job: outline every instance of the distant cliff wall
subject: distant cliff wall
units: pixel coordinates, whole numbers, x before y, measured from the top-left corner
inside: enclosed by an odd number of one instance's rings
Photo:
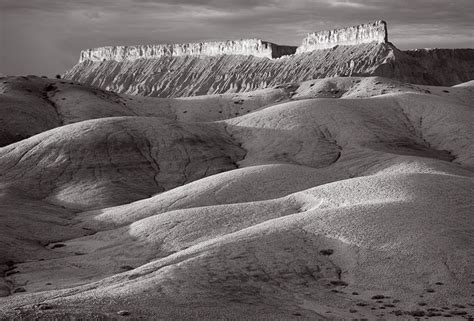
[[[139,95],[165,97],[178,97],[211,94],[228,93],[248,91],[287,83],[334,76],[365,76],[374,75],[375,70],[392,56],[392,48],[387,44],[363,44],[358,46],[341,46],[335,49],[319,50],[299,55],[293,55],[283,59],[270,59],[252,56],[236,55],[210,56],[168,56],[157,59],[143,59],[120,61],[111,60],[103,61],[95,61],[87,60],[75,66],[65,74],[64,78],[84,83],[104,89],[122,93]]]
[[[249,91],[287,83],[334,76],[382,76],[416,84],[439,85],[450,86],[474,79],[474,49],[438,49],[401,51],[388,42],[386,22],[380,21],[342,29],[309,34],[295,55],[296,47],[282,46],[255,39],[233,41],[170,45],[130,46],[104,47],[82,51],[80,62],[64,74],[65,78],[116,92],[139,95],[166,97],[176,97]],[[281,59],[267,59],[286,56]]]
[[[379,43],[388,43],[388,35],[386,22],[382,21],[376,21],[376,22],[338,29],[322,31],[308,34],[306,38],[303,41],[302,45],[297,49],[296,53],[300,53],[309,52],[314,50],[327,49],[334,47],[337,45],[356,45],[374,42]]]
[[[282,46],[257,39],[246,39],[242,40],[180,44],[145,45],[131,46],[114,46],[102,47],[84,50],[81,53],[79,63],[89,60],[94,62],[101,61],[133,61],[139,59],[155,59],[165,57],[194,56],[242,55],[254,56],[264,58],[278,58],[285,55],[290,55],[295,53],[297,47],[289,46]]]

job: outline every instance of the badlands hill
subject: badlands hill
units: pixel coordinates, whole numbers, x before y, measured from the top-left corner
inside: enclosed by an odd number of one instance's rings
[[[164,97],[176,97],[215,94],[245,92],[272,87],[283,83],[300,82],[320,78],[340,76],[380,76],[417,84],[451,86],[474,79],[474,49],[428,49],[401,51],[388,41],[388,33],[386,23],[381,20],[373,23],[335,30],[317,32],[308,34],[299,47],[281,46],[254,39],[220,42],[173,45],[113,46],[82,50],[78,64],[64,74],[65,78],[116,92],[137,95]]]
[[[113,93],[71,81],[33,77],[5,77],[0,79],[1,134],[0,161],[0,320],[307,320],[445,318],[462,320],[474,317],[474,265],[473,196],[474,186],[473,107],[474,89],[472,81],[452,87],[415,85],[381,77],[337,77],[281,84],[257,91],[184,98],[152,98]]]

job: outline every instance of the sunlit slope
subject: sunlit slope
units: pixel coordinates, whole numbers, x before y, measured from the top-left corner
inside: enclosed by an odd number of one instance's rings
[[[230,139],[225,132],[207,125],[182,123],[160,118],[132,117],[116,117],[86,121],[57,128],[40,134],[23,141],[0,148],[0,173],[2,177],[1,188],[18,191],[35,199],[46,199],[51,203],[79,209],[101,207],[125,203],[173,188],[199,178],[235,168],[235,162],[243,157],[244,151]]]
[[[474,282],[473,223],[474,160],[472,86],[441,87],[412,85],[382,78],[339,77],[277,86],[271,89],[239,94],[170,99],[118,95],[76,84],[56,82],[57,90],[48,96],[61,111],[60,122],[0,148],[0,319],[114,319],[118,318],[180,320],[252,319],[290,320],[297,319],[407,319],[416,317],[469,318],[474,312],[470,300]]]
[[[472,223],[472,204],[470,197],[473,184],[472,178],[446,174],[381,174],[339,181],[303,191],[283,198],[261,202],[233,204],[168,212],[137,221],[127,226],[68,242],[58,252],[81,252],[81,256],[73,256],[60,260],[50,260],[39,265],[23,264],[12,278],[18,282],[31,281],[26,289],[45,289],[41,284],[55,270],[58,277],[48,280],[67,285],[79,284],[97,280],[98,276],[119,274],[101,281],[69,290],[32,295],[31,299],[43,297],[58,311],[72,311],[69,307],[85,306],[87,310],[96,310],[105,304],[109,310],[102,308],[101,314],[113,313],[119,307],[138,315],[150,317],[156,313],[171,318],[196,317],[196,311],[207,311],[209,319],[234,313],[257,315],[289,316],[298,313],[313,318],[319,315],[347,317],[354,308],[358,317],[375,315],[371,309],[397,300],[386,313],[392,316],[395,310],[410,310],[421,294],[429,307],[438,308],[445,305],[466,304],[471,289],[468,280],[472,280],[472,234],[468,231]],[[383,295],[391,298],[378,303],[371,299],[375,295]],[[18,299],[29,300],[27,295]]]

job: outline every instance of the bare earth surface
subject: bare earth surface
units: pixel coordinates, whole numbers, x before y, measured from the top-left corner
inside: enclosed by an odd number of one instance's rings
[[[398,319],[465,320],[474,317],[474,145],[474,85],[472,81],[452,87],[414,85],[380,77],[336,77],[287,84],[250,92],[182,98],[154,98],[116,94],[66,80],[31,77],[0,77],[0,320],[283,320]]]

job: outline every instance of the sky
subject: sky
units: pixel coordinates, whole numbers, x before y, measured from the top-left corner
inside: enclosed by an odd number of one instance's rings
[[[299,45],[307,33],[380,20],[386,20],[389,30],[389,40],[401,49],[437,47],[442,48],[474,48],[474,0],[0,0],[0,74],[15,75],[25,75],[30,74],[52,76],[63,73],[78,61],[81,49],[110,45],[122,45],[180,43],[249,38],[258,38],[280,44]]]

